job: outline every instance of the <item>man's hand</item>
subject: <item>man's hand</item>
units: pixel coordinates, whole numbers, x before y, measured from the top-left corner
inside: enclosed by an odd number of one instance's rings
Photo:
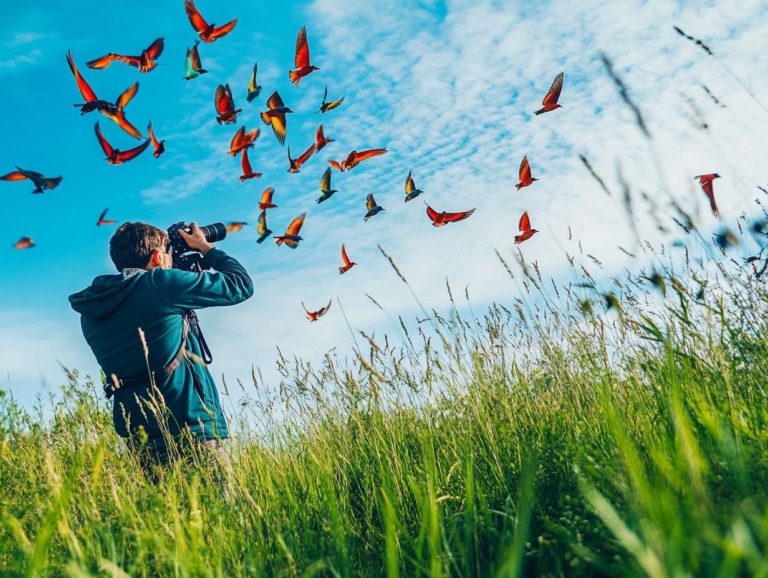
[[[190,248],[198,251],[205,255],[208,251],[214,247],[211,243],[207,241],[202,231],[195,222],[192,222],[190,226],[191,233],[186,233],[183,229],[179,229],[179,233]]]

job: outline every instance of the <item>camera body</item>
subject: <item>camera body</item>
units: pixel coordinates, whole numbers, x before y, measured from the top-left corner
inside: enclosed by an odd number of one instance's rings
[[[191,271],[200,272],[203,270],[201,264],[203,256],[200,252],[189,247],[186,242],[179,233],[179,229],[187,233],[192,233],[189,225],[183,222],[179,222],[170,226],[167,230],[170,248],[173,258],[173,268],[186,271]],[[222,223],[214,223],[209,225],[200,227],[207,241],[211,243],[217,242],[225,238],[227,234],[226,226]]]

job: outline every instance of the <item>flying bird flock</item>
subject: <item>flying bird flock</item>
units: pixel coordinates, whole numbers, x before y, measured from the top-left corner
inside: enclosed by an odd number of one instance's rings
[[[127,117],[126,109],[139,91],[139,82],[135,82],[118,95],[114,102],[100,98],[78,68],[73,54],[67,51],[66,61],[83,102],[73,104],[83,116],[97,111],[133,139],[141,141],[138,145],[118,149],[120,132],[106,136],[97,120],[93,126],[95,136],[108,164],[117,165],[129,162],[143,154],[151,143],[155,159],[166,152],[165,141],[157,138],[150,120],[147,124],[146,138]],[[184,0],[184,11],[197,37],[191,47],[186,48],[183,80],[192,81],[210,72],[204,68],[199,48],[222,40],[235,30],[238,19],[231,19],[219,26],[205,18],[192,0]],[[137,55],[126,55],[110,52],[87,61],[85,66],[94,71],[104,71],[114,63],[122,63],[137,70],[142,76],[155,70],[165,50],[165,37],[158,37]],[[267,212],[278,207],[273,201],[274,189],[268,186],[261,195],[256,231],[259,245],[272,236],[276,244],[296,249],[303,239],[300,233],[307,216],[306,211],[290,220],[283,235],[273,235],[267,224]],[[339,160],[330,159],[320,179],[318,204],[330,201],[337,190],[332,188],[333,169],[339,172],[350,172],[364,162],[387,153],[389,149],[380,147],[351,151]],[[227,155],[234,157],[240,156],[240,183],[260,178],[263,174],[254,170],[248,152],[260,136],[261,130],[243,125],[232,135]],[[259,119],[270,129],[279,145],[285,146],[288,133],[288,115],[295,113],[283,100],[278,91],[274,89],[259,112]],[[309,38],[305,26],[298,31],[292,68],[287,73],[292,86],[297,87],[313,82],[312,74],[321,69],[311,61]],[[244,109],[237,106],[240,96],[233,93],[229,83],[219,83],[212,96],[217,125],[235,125]],[[318,125],[314,141],[296,157],[292,156],[291,147],[286,147],[289,174],[298,173],[311,163],[313,157],[335,140],[326,136],[323,124]],[[13,181],[30,180],[35,187],[32,193],[40,194],[59,186],[63,177],[45,177],[43,173],[18,168],[1,176],[0,180]],[[425,202],[427,217],[432,226],[439,227],[462,221],[473,215],[475,208],[452,212],[435,210]],[[563,108],[559,101],[563,87],[564,73],[560,71],[543,99],[541,108],[532,112],[536,116]],[[262,86],[257,83],[258,65],[254,63],[243,97],[246,103],[251,103],[262,94]],[[709,201],[713,214],[718,217],[712,182],[721,175],[713,173],[696,176]],[[532,227],[527,210],[519,219],[519,233],[513,237],[517,246],[528,240],[538,231]],[[535,183],[528,157],[524,155],[519,168],[519,181],[515,186],[518,191]],[[345,95],[328,101],[328,88],[326,84],[321,103],[313,114],[326,114],[343,106]],[[409,169],[404,186],[404,202],[408,203],[425,192],[416,186],[412,173]],[[373,194],[367,194],[362,220],[366,222],[386,210],[374,200]],[[341,244],[341,275],[358,265],[349,259],[345,244]],[[312,323],[327,313],[331,302],[315,311],[308,310],[301,302],[307,317]],[[30,237],[25,236],[12,245],[18,250],[36,246]],[[104,208],[95,224],[99,226],[116,224],[116,220],[105,218],[108,210]],[[226,227],[229,232],[240,231],[249,223],[235,220]]]

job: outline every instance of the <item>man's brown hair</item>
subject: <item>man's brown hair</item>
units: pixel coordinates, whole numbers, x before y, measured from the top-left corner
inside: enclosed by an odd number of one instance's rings
[[[168,239],[166,231],[142,222],[126,222],[119,227],[110,240],[110,256],[118,271],[128,268],[145,268],[152,254],[156,250],[166,250]]]

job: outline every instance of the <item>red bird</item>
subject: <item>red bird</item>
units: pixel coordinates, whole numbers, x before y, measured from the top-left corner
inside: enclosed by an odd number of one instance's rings
[[[328,305],[314,312],[310,312],[306,307],[302,300],[302,305],[310,322],[315,322],[326,313],[329,309],[331,305],[331,301],[329,301]]]
[[[157,64],[155,61],[162,53],[164,48],[164,37],[159,37],[147,48],[143,50],[140,56],[126,56],[114,53],[110,53],[86,63],[89,68],[96,69],[105,69],[114,61],[124,62],[130,66],[138,68],[141,73],[145,73],[154,69]]]
[[[283,236],[275,236],[276,244],[279,245],[284,244],[290,248],[295,249],[300,241],[303,240],[299,233],[306,217],[306,213],[303,213],[291,221]]]
[[[315,145],[313,144],[301,155],[295,159],[291,158],[290,147],[288,147],[288,153],[289,167],[288,172],[293,174],[299,172],[301,167],[311,156],[315,151]]]
[[[241,166],[243,173],[239,178],[241,183],[246,180],[260,177],[263,173],[254,172],[251,166],[247,153],[247,149],[243,149],[241,156]]]
[[[193,0],[185,0],[185,10],[192,26],[204,42],[210,43],[228,34],[233,30],[237,23],[237,19],[232,20],[218,28],[213,23],[209,24],[205,20],[195,6]]]
[[[259,206],[259,210],[263,211],[270,208],[277,208],[278,206],[272,203],[272,198],[275,190],[271,187],[267,187],[262,194]]]
[[[531,170],[529,162],[526,155],[524,156],[519,169],[519,182],[516,186],[516,190],[531,185],[534,181],[539,180],[536,178],[531,178]]]
[[[445,212],[439,213],[427,205],[426,214],[432,222],[432,225],[436,227],[441,227],[449,223],[463,220],[469,217],[475,212],[474,208],[467,211],[451,213]]]
[[[361,162],[367,159],[375,156],[382,155],[388,152],[386,148],[379,148],[377,149],[372,149],[359,152],[355,151],[350,152],[346,159],[340,163],[334,160],[328,160],[329,164],[334,168],[343,172],[343,171],[350,170],[355,167]]]
[[[530,220],[527,212],[524,212],[521,217],[519,222],[519,226],[520,234],[514,237],[514,243],[519,244],[525,241],[533,236],[533,235],[539,231],[531,228]]]
[[[31,248],[36,246],[30,237],[24,236],[12,246],[19,250],[24,249]]]
[[[261,118],[265,124],[270,125],[279,143],[284,144],[286,133],[287,124],[285,114],[294,112],[290,108],[285,106],[278,92],[276,90],[269,98],[267,102],[268,111],[260,113]]]
[[[298,85],[301,79],[319,68],[310,64],[310,54],[306,32],[306,27],[303,25],[297,37],[295,53],[295,70],[289,71],[289,77],[293,85]]]
[[[148,132],[150,140],[153,146],[154,152],[153,154],[155,158],[159,158],[165,151],[165,140],[158,141],[155,135],[153,130],[151,120],[148,125]]]
[[[144,143],[126,151],[122,151],[113,148],[103,135],[100,129],[98,120],[95,125],[95,130],[97,138],[103,150],[107,156],[106,159],[108,163],[116,165],[121,164],[136,157],[140,154],[148,147],[150,140],[148,139],[144,141]]]
[[[227,155],[236,156],[239,152],[244,151],[248,148],[253,146],[253,144],[260,134],[260,129],[256,129],[248,132],[247,133],[243,125],[235,134],[231,141],[230,148]]]
[[[234,101],[230,87],[227,84],[218,86],[215,92],[215,106],[217,114],[217,119],[218,124],[232,124],[236,123],[236,115],[243,109],[235,109]]]
[[[230,223],[226,228],[227,232],[242,231],[243,227],[249,223],[245,222],[241,222],[235,221],[237,222],[230,222]]]
[[[24,170],[17,166],[16,170],[2,176],[0,176],[0,180],[13,181],[31,180],[35,187],[31,194],[42,194],[46,190],[51,190],[57,187],[61,182],[63,177],[46,177],[42,174],[36,171]]]
[[[109,208],[105,208],[100,215],[98,220],[96,224],[98,225],[96,226],[116,224],[116,220],[112,219],[105,219],[106,214]]]
[[[324,134],[323,126],[321,123],[316,131],[315,148],[318,152],[323,148],[329,143],[334,141],[336,139],[330,139],[326,138]]]
[[[339,267],[339,273],[342,274],[349,270],[358,263],[354,262],[351,262],[346,252],[344,243],[342,244],[341,251],[341,255],[343,263],[343,266]]]
[[[698,179],[702,189],[708,198],[712,212],[715,217],[719,217],[719,211],[715,200],[713,188],[713,180],[720,177],[720,175],[716,173],[706,174],[694,177],[694,179]]]
[[[542,101],[543,107],[535,112],[536,115],[551,111],[562,107],[562,105],[557,104],[559,98],[562,90],[564,77],[564,73],[562,72],[556,76],[550,89]]]

